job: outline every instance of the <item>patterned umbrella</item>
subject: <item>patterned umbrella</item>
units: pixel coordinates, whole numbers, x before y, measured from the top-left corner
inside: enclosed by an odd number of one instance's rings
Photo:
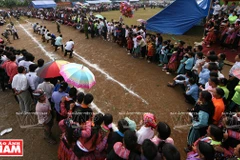
[[[99,19],[104,19],[104,17],[103,16],[98,14],[99,15],[95,15],[95,17],[97,17]]]
[[[37,71],[37,75],[42,78],[52,78],[57,77],[62,75],[59,73],[60,71],[61,66],[62,66],[69,63],[68,61],[60,60],[54,60],[56,61],[52,61],[47,63]]]
[[[232,72],[234,76],[240,80],[240,68],[235,68]]]
[[[143,19],[138,19],[137,21],[141,23],[145,23],[147,22]]]
[[[85,88],[89,89],[94,85],[96,84],[95,77],[91,71],[86,67],[80,64],[73,63],[69,63],[61,67],[60,72],[60,73],[63,77],[66,82],[78,88]]]

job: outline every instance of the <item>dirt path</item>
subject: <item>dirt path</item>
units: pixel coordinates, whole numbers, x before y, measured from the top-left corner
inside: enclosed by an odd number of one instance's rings
[[[143,112],[153,112],[156,116],[158,121],[165,121],[173,128],[174,125],[171,112],[185,112],[189,105],[184,102],[181,89],[177,87],[174,89],[166,87],[167,82],[172,80],[173,76],[167,75],[155,64],[148,64],[145,60],[130,58],[124,49],[113,43],[100,40],[100,38],[86,40],[83,34],[72,28],[64,26],[61,27],[64,42],[73,39],[75,43],[75,51],[79,56],[76,55],[71,59],[64,57],[62,51],[53,52],[54,48],[49,44],[41,42],[41,36],[34,34],[33,38],[37,39],[35,43],[31,38],[23,29],[33,35],[32,28],[30,23],[37,22],[38,20],[29,19],[29,23],[21,23],[23,28],[17,25],[19,32],[20,40],[13,41],[13,46],[19,49],[25,48],[31,53],[35,55],[35,61],[42,57],[46,62],[51,60],[43,50],[45,50],[52,56],[57,59],[63,59],[72,62],[81,63],[87,66],[95,74],[97,83],[91,90],[85,90],[85,92],[90,92],[95,96],[94,103],[105,113],[111,113],[114,117],[114,122],[116,122],[121,118],[127,116],[134,119],[138,123],[142,117],[141,116]],[[35,159],[57,159],[57,146],[52,146],[43,141],[43,133],[41,129],[20,129],[15,114],[19,109],[10,90],[5,93],[0,92],[1,106],[5,111],[4,116],[0,117],[1,123],[0,129],[7,127],[12,127],[14,131],[1,138],[15,138],[24,139],[24,158],[13,158],[26,160]],[[172,129],[172,136],[177,147],[184,158],[183,148],[186,144],[187,130],[180,132]],[[56,33],[56,25],[51,22],[44,22],[50,32]],[[85,64],[80,60],[80,56],[84,58],[91,63],[91,67]],[[55,136],[59,136],[59,130],[55,124],[53,132]],[[126,88],[136,93],[139,97],[133,96]],[[102,69],[110,78],[100,72],[96,68]],[[42,51],[37,42],[44,47]],[[123,84],[125,88],[119,85],[119,83]],[[143,100],[146,100],[146,104]]]

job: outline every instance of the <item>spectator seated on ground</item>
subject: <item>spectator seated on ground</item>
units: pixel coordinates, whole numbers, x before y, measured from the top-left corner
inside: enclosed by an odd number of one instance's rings
[[[192,72],[186,72],[186,74],[180,74],[178,75],[174,78],[172,83],[170,82],[168,82],[167,86],[172,87],[174,87],[179,84],[184,86],[182,87],[185,88],[188,84],[189,78],[193,77],[192,76]]]
[[[185,101],[186,103],[195,104],[198,98],[198,94],[199,90],[198,85],[197,85],[195,80],[192,78],[189,79],[189,84],[187,85],[187,89],[184,95],[185,97]]]

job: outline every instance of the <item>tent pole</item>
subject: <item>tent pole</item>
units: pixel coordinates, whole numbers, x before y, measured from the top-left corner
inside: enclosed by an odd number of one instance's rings
[[[213,0],[211,0],[210,5],[208,10],[208,14],[206,18],[206,23],[208,21],[210,14],[211,9],[213,4]],[[205,37],[205,29],[204,27],[203,37]]]

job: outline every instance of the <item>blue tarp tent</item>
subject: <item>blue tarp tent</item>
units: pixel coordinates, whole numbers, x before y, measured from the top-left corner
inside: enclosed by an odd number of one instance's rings
[[[56,8],[57,5],[56,4],[54,1],[32,1],[32,6],[37,9],[44,8]]]
[[[176,0],[169,6],[154,16],[147,20],[146,29],[152,31],[169,34],[181,35],[183,34],[195,25],[202,19],[208,15],[209,8],[211,1],[212,0]]]

